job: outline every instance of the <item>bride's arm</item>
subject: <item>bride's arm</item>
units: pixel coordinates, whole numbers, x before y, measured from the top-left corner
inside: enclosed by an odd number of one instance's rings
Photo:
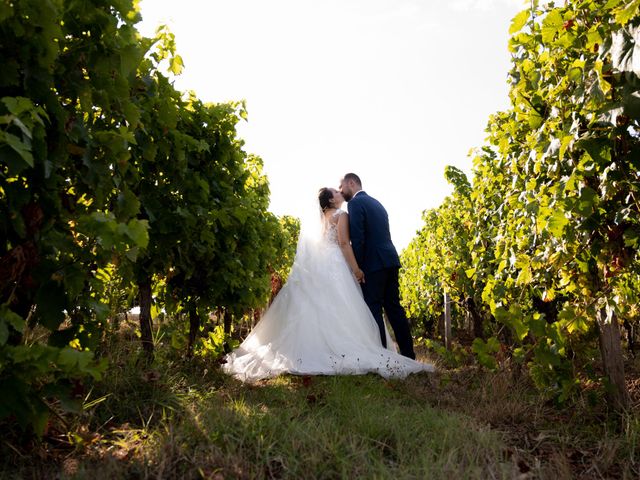
[[[350,242],[349,223],[348,214],[344,212],[339,215],[337,227],[338,237],[338,242],[342,252],[348,264],[359,282],[364,282],[364,274],[358,265]]]

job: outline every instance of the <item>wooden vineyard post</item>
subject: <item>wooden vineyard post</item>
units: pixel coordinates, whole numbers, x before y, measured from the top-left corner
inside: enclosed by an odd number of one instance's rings
[[[624,364],[618,319],[614,312],[607,312],[607,308],[601,308],[597,316],[599,331],[600,348],[604,370],[607,377],[609,385],[607,385],[609,402],[615,410],[620,411],[626,410],[629,406],[629,394],[625,383]]]
[[[449,295],[446,291],[444,294],[444,327],[445,345],[447,350],[451,350],[451,321],[450,300]]]

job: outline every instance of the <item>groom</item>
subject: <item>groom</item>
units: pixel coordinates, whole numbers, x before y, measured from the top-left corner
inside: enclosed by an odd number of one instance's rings
[[[348,204],[350,234],[352,246],[357,263],[365,274],[363,283],[361,283],[364,299],[371,311],[378,325],[383,347],[387,346],[382,312],[383,308],[393,329],[401,354],[415,360],[410,327],[403,308],[400,304],[398,274],[400,266],[399,258],[390,236],[388,214],[382,205],[363,191],[360,178],[355,173],[348,173],[340,180],[340,192]]]

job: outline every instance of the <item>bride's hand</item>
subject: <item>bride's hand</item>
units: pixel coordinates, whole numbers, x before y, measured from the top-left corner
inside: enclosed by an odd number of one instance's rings
[[[356,280],[360,283],[365,283],[365,280],[364,273],[361,269],[357,269],[354,273]]]

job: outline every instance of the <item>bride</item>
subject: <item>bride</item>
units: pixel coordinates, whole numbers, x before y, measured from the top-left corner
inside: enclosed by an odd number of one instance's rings
[[[241,380],[249,382],[286,373],[302,375],[336,375],[377,373],[384,377],[405,377],[410,373],[435,370],[432,365],[418,362],[397,353],[387,330],[387,349],[381,345],[379,329],[363,297],[358,282],[365,282],[364,274],[358,267],[350,244],[348,213],[340,209],[344,199],[339,191],[329,188],[321,188],[318,197],[321,213],[319,225],[320,231],[315,235],[310,235],[303,225],[294,262],[288,280],[262,318],[240,346],[226,357],[223,370]]]

